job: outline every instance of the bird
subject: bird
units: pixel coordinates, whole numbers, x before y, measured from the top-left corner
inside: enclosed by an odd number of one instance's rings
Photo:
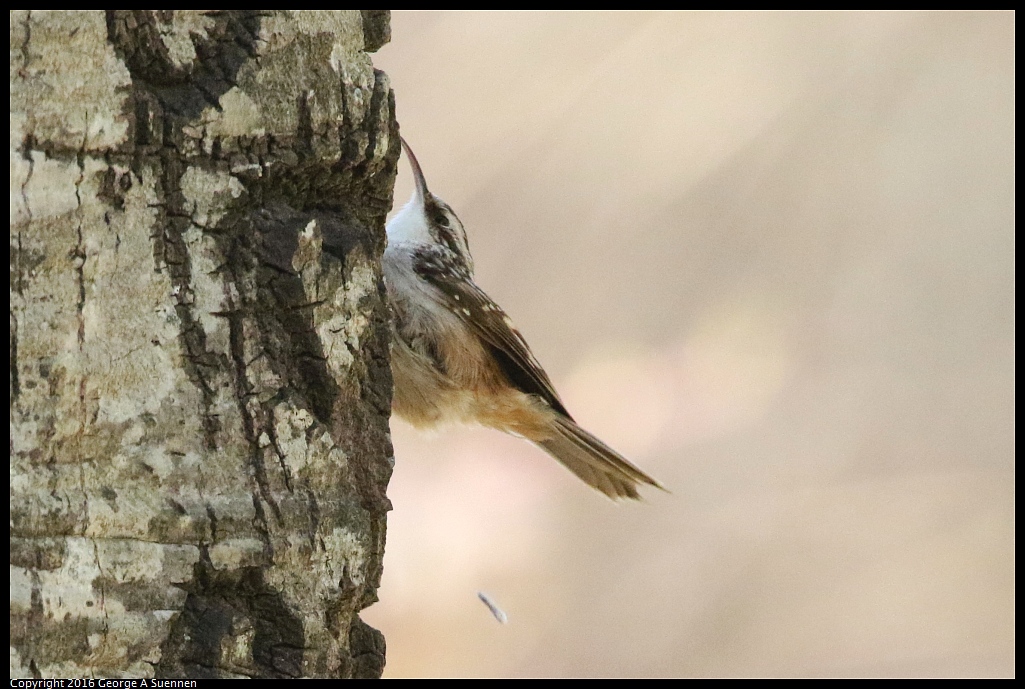
[[[639,486],[646,485],[665,490],[661,484],[575,422],[527,343],[505,312],[473,281],[474,266],[463,224],[449,205],[429,191],[421,166],[405,139],[399,138],[412,170],[415,186],[411,199],[386,225],[387,243],[381,264],[393,313],[391,355],[393,382],[392,411],[415,427],[430,428],[447,423],[475,423],[525,438],[541,448],[590,486],[613,499],[639,499]]]

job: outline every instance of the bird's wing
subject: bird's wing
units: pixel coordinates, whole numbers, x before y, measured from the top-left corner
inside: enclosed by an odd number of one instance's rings
[[[468,269],[458,260],[458,255],[444,247],[434,245],[424,247],[413,254],[413,268],[423,279],[436,288],[436,297],[446,309],[460,318],[491,351],[510,383],[520,391],[540,397],[555,410],[571,419],[548,376],[536,359],[522,336],[502,309],[482,290],[474,283]]]

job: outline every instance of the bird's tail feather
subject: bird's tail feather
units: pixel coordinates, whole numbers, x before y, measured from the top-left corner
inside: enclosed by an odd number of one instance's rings
[[[659,483],[570,419],[560,416],[554,421],[554,437],[536,443],[586,483],[613,499],[627,498],[639,500],[638,485],[645,484],[665,490]]]

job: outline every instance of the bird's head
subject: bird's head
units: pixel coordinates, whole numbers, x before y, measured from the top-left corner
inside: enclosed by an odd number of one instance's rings
[[[444,246],[463,259],[467,268],[472,272],[473,264],[469,249],[465,230],[461,222],[449,205],[429,191],[421,168],[417,159],[406,142],[400,139],[412,169],[415,182],[415,190],[410,200],[391,220],[387,226],[388,243],[407,243],[438,244]]]

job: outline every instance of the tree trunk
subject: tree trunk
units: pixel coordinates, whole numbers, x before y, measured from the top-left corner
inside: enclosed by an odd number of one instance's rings
[[[388,39],[386,12],[128,11],[52,13],[11,13],[11,379],[11,676],[379,677],[384,665],[384,638],[357,617],[376,597],[382,563],[390,470],[388,316],[380,268],[399,146],[391,88],[367,55]]]

